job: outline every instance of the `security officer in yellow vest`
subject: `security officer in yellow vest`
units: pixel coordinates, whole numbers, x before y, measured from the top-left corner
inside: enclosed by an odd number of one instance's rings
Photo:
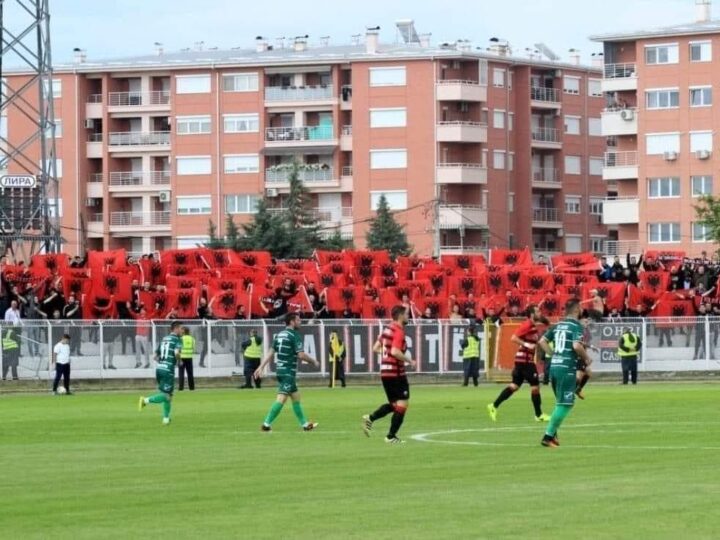
[[[245,378],[245,384],[239,388],[244,389],[253,389],[253,379],[256,387],[254,388],[261,389],[261,379],[252,377],[259,366],[263,355],[262,338],[257,335],[257,330],[254,329],[250,331],[250,335],[248,339],[241,343],[241,347],[243,351],[244,365],[243,373]]]
[[[330,346],[329,357],[331,373],[331,379],[329,385],[331,388],[335,386],[335,381],[340,380],[342,388],[346,387],[344,366],[346,358],[346,348],[343,341],[339,336],[337,332],[331,332],[329,342]]]
[[[189,328],[185,327],[181,339],[181,346],[180,361],[178,365],[179,375],[179,389],[180,391],[184,390],[185,371],[187,372],[188,386],[189,390],[193,391],[195,387],[193,369],[193,356],[195,352],[195,339],[190,332]]]
[[[480,341],[477,335],[477,327],[474,323],[468,327],[466,337],[461,341],[460,346],[462,351],[464,367],[464,377],[463,386],[468,386],[469,380],[472,376],[474,386],[478,387],[480,351]]]
[[[630,328],[624,328],[622,334],[619,339],[617,354],[621,361],[623,380],[623,384],[627,386],[629,378],[633,385],[637,384],[637,374],[638,358],[642,345],[640,337]]]
[[[7,328],[2,336],[2,379],[6,380],[9,369],[12,369],[12,376],[13,380],[18,380],[18,366],[20,353],[19,342],[16,337],[14,330],[11,328]]]

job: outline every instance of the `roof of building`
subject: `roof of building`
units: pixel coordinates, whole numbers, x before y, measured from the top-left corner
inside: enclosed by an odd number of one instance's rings
[[[689,23],[649,29],[642,29],[630,32],[601,34],[590,36],[590,39],[594,41],[607,42],[627,41],[646,38],[711,34],[720,33],[720,19],[709,20],[709,21]]]

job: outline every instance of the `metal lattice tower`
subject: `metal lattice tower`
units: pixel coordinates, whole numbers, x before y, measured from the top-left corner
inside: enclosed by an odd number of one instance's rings
[[[0,187],[0,254],[10,252],[18,259],[28,260],[34,254],[41,252],[59,252],[61,243],[58,213],[58,183],[56,161],[51,52],[49,25],[49,0],[0,0],[0,74],[3,78],[0,99],[0,112],[8,121],[8,134],[0,133],[0,169],[11,175],[30,175],[36,178],[35,188]],[[6,84],[6,71],[18,72],[12,83]],[[20,129],[14,130],[15,122]]]

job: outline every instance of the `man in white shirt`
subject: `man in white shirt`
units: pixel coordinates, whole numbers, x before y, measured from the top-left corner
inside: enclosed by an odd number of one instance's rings
[[[19,308],[17,300],[12,300],[10,306],[6,311],[4,315],[4,322],[10,323],[14,326],[19,326],[21,323],[21,317]]]
[[[66,391],[66,394],[71,395],[70,388],[70,338],[69,334],[64,334],[59,342],[54,346],[52,358],[52,363],[55,364],[56,372],[53,387],[53,393],[57,395],[57,390],[60,379],[63,378],[63,385]]]

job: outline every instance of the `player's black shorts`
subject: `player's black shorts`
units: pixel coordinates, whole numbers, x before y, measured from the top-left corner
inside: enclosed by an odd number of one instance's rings
[[[391,378],[383,378],[382,383],[389,403],[392,403],[402,400],[408,400],[410,396],[408,377],[402,376],[403,377]]]
[[[585,372],[587,368],[587,366],[583,360],[578,359],[577,364],[577,371]]]
[[[532,362],[516,362],[512,374],[512,383],[519,387],[525,382],[527,382],[532,386],[539,386],[539,379],[536,365]]]

